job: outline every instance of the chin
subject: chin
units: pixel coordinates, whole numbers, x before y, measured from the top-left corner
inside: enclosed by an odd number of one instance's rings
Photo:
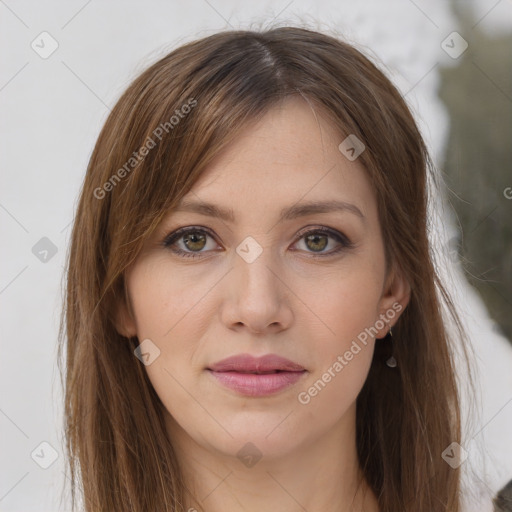
[[[246,455],[253,456],[259,458],[263,456],[265,461],[281,458],[297,449],[306,441],[307,433],[300,429],[300,437],[296,429],[287,427],[283,421],[286,416],[281,414],[277,422],[274,415],[270,415],[268,419],[261,419],[257,423],[250,420],[249,414],[246,421],[230,422],[229,432],[233,437],[225,436],[209,441],[217,450],[225,455],[236,457],[241,459]]]

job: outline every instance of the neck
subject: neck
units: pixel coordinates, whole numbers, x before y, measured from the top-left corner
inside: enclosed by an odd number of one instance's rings
[[[305,442],[289,453],[276,455],[263,453],[261,458],[255,464],[249,458],[246,466],[236,455],[238,449],[231,455],[201,444],[189,436],[173,419],[170,415],[166,415],[167,427],[182,470],[185,485],[192,495],[188,497],[186,510],[212,512],[278,510],[284,512],[303,510],[310,512],[378,512],[377,502],[360,469],[357,456],[355,438],[355,409],[352,414],[347,413],[340,424],[320,437]]]

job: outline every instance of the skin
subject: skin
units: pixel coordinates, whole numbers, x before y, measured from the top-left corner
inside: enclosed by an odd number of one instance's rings
[[[145,246],[143,251],[126,276],[129,304],[119,309],[118,328],[122,334],[151,340],[162,352],[145,370],[165,407],[166,424],[184,473],[186,485],[195,498],[186,505],[211,512],[276,510],[283,511],[378,511],[376,499],[363,478],[357,460],[355,440],[356,399],[367,377],[375,344],[398,321],[398,313],[388,322],[306,405],[298,402],[298,393],[306,391],[348,350],[356,337],[399,302],[404,310],[411,292],[407,283],[397,272],[386,273],[383,242],[375,196],[365,171],[357,159],[351,163],[339,150],[341,136],[301,98],[288,98],[247,129],[213,161],[185,199],[211,202],[234,211],[235,223],[197,213],[170,212]],[[205,368],[215,362],[237,353],[278,354],[301,364],[308,371],[300,382],[276,394],[259,398],[243,396],[219,384]],[[277,223],[280,209],[303,201],[337,199],[356,205],[364,215],[363,219],[347,210],[313,214]],[[185,251],[200,253],[198,258],[183,258],[162,244],[168,234],[184,226],[209,228],[215,234],[186,245],[183,237],[173,245]],[[355,246],[328,255],[341,244],[330,235],[308,242],[303,233],[324,226],[346,235]],[[235,251],[248,235],[255,239],[264,251],[250,264]],[[245,466],[236,454],[249,441],[263,457],[252,467]]]

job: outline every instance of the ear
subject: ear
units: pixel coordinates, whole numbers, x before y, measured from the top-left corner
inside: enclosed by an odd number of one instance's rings
[[[376,327],[384,323],[384,327],[380,328],[376,338],[384,338],[392,327],[396,324],[401,314],[409,303],[411,290],[410,286],[408,282],[401,271],[393,267],[389,272],[386,278],[378,308],[379,316],[376,320]]]
[[[135,337],[137,334],[136,324],[134,318],[128,294],[125,292],[123,297],[120,299],[115,307],[114,314],[114,325],[119,334],[127,338]]]

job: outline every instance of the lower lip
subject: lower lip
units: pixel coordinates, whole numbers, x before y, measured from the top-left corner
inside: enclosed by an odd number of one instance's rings
[[[240,373],[232,371],[226,372],[217,372],[210,370],[208,371],[225,386],[247,396],[257,397],[270,395],[278,392],[294,384],[302,378],[306,371],[296,372],[283,372],[268,374],[260,374]]]

